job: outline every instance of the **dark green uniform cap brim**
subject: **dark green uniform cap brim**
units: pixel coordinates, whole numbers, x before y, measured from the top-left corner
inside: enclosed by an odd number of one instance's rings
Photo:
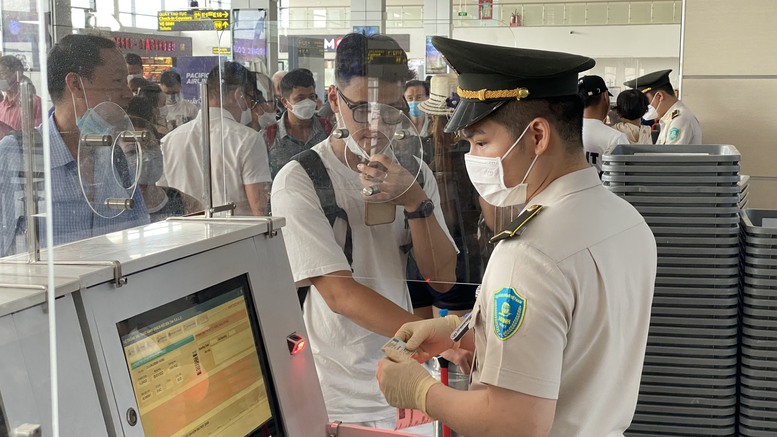
[[[644,93],[650,91],[651,89],[660,87],[666,84],[670,83],[669,74],[673,70],[669,69],[667,70],[662,70],[650,73],[629,81],[624,82],[624,86],[636,89]]]
[[[593,59],[573,54],[518,48],[504,47],[461,41],[443,37],[434,36],[432,43],[459,77],[459,89],[471,91],[508,91],[524,88],[528,91],[527,95],[519,99],[538,99],[574,95],[578,92],[577,84],[578,73],[592,68],[596,64]],[[460,95],[460,101],[445,128],[445,132],[455,132],[478,122],[515,97],[486,99],[474,98]]]

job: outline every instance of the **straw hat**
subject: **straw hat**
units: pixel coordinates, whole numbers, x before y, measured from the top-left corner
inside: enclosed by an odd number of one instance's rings
[[[447,105],[447,99],[451,97],[457,86],[457,76],[453,74],[442,74],[431,77],[430,87],[430,98],[420,103],[419,108],[425,113],[431,115],[438,115],[442,116],[449,115],[453,112],[454,107]]]

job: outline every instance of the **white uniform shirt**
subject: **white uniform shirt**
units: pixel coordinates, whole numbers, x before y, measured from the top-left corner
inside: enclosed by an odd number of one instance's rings
[[[354,279],[412,313],[412,307],[406,282],[406,268],[407,256],[399,247],[411,241],[410,231],[405,228],[403,209],[398,207],[395,222],[386,225],[368,226],[364,224],[364,202],[361,197],[359,174],[349,168],[336,157],[328,139],[310,149],[318,153],[327,169],[334,188],[337,205],[346,211],[352,230],[353,266],[349,266],[343,251],[346,231],[345,223],[338,219],[333,230],[322,210],[319,199],[306,172],[298,162],[292,160],[280,170],[273,183],[272,197],[273,215],[286,217],[286,225],[282,230],[296,286],[309,285],[309,278],[352,269]],[[387,405],[374,376],[378,361],[383,355],[380,348],[388,339],[363,328],[331,310],[315,288],[311,288],[304,305],[303,315],[330,421],[338,420],[348,423],[396,418],[396,409]],[[424,163],[424,190],[437,207],[440,202],[436,180]],[[436,207],[433,214],[447,235],[441,208]],[[363,308],[369,314],[371,308]]]
[[[566,175],[553,182],[530,203],[546,207],[527,224],[522,235],[498,243],[489,261],[473,314],[475,353],[471,390],[481,389],[487,384],[546,399],[558,399],[550,437],[620,437],[631,422],[636,406],[648,332],[657,261],[655,240],[647,224],[633,207],[603,187],[594,169],[590,168]]]
[[[180,99],[174,104],[166,104],[164,107],[160,108],[161,115],[165,118],[168,129],[172,130],[194,119],[199,111],[195,104],[188,100]]]
[[[584,118],[582,132],[583,146],[586,153],[586,158],[589,163],[597,168],[597,171],[601,174],[602,170],[601,165],[602,156],[618,144],[630,144],[626,135],[604,124],[601,120]]]
[[[253,215],[245,191],[244,185],[271,181],[267,152],[263,138],[258,132],[235,121],[231,114],[218,108],[209,108],[210,124],[211,152],[212,197],[214,206],[232,202],[236,203],[235,215]],[[156,185],[174,187],[204,203],[202,168],[202,156],[200,147],[201,131],[200,115],[195,119],[177,128],[162,138],[161,145],[164,161],[164,177]]]
[[[660,120],[660,132],[656,144],[702,144],[702,133],[700,125],[696,117],[679,99],[674,105],[673,104]]]

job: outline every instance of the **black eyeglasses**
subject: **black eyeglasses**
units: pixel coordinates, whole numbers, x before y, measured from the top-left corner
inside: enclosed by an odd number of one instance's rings
[[[370,103],[356,103],[350,100],[337,88],[336,89],[337,93],[343,100],[351,112],[354,122],[362,124],[368,122],[371,110],[370,109]],[[409,111],[409,108],[403,97],[401,107],[399,107],[388,105],[380,105],[380,112],[381,120],[386,124],[398,124],[402,121],[402,116]]]

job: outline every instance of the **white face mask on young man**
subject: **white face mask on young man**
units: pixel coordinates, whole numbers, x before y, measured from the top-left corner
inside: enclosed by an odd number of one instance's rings
[[[291,112],[298,118],[302,120],[308,120],[312,118],[315,113],[316,107],[316,102],[310,99],[306,99],[302,101],[292,105]]]
[[[513,187],[506,187],[504,179],[503,159],[516,147],[527,131],[529,126],[527,126],[519,137],[502,157],[486,157],[474,156],[469,153],[465,154],[465,163],[468,175],[472,183],[481,197],[490,204],[498,207],[511,206],[523,206],[527,201],[527,187],[526,180],[536,162],[538,155],[533,159],[521,183]]]

